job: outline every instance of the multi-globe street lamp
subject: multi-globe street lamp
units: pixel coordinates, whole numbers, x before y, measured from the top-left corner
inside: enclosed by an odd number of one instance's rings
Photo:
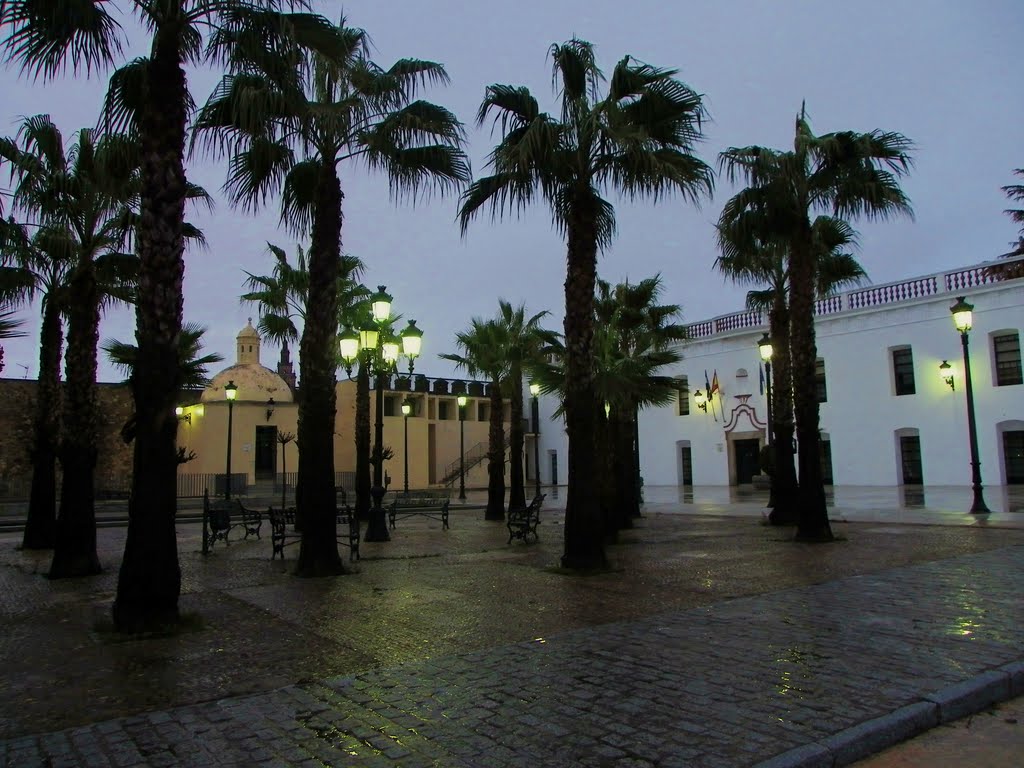
[[[983,514],[991,512],[984,502],[978,447],[971,370],[970,366],[968,334],[972,327],[972,312],[974,307],[961,296],[950,309],[956,329],[960,332],[963,354],[970,454],[971,458],[973,499],[970,513]]]
[[[403,445],[404,473],[403,492],[406,497],[409,493],[409,486],[408,479],[409,475],[408,466],[408,419],[413,410],[413,402],[410,398],[406,398],[403,402],[401,408],[403,416],[404,446]]]
[[[370,298],[372,321],[362,325],[357,333],[350,326],[344,330],[339,339],[340,353],[350,376],[352,364],[360,359],[367,368],[367,372],[375,379],[375,445],[370,455],[375,458],[373,484],[370,491],[373,502],[365,538],[366,542],[390,541],[382,502],[386,491],[383,481],[383,393],[386,377],[397,371],[400,355],[408,359],[410,376],[414,369],[414,361],[420,352],[423,334],[412,319],[399,336],[395,336],[391,328],[391,298],[382,284]]]
[[[464,393],[457,396],[457,401],[459,413],[460,433],[460,481],[459,500],[466,500],[465,487],[465,462],[464,433],[465,411],[468,399]]]
[[[540,497],[541,487],[539,457],[539,409],[538,398],[540,391],[540,385],[535,382],[530,382],[529,389],[532,399],[531,405],[534,439],[534,464],[535,486],[535,496]]]
[[[228,406],[227,439],[226,462],[225,500],[230,502],[231,496],[231,479],[232,469],[231,465],[232,453],[233,406],[237,393],[237,387],[231,379],[224,388]]]

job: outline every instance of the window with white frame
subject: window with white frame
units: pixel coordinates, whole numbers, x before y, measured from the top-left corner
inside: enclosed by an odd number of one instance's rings
[[[913,360],[911,346],[892,348],[892,364],[894,387],[894,391],[897,396],[912,395],[916,393]]]

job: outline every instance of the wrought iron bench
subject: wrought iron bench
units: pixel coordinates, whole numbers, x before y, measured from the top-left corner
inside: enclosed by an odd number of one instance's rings
[[[210,500],[208,492],[204,492],[204,534],[205,538],[204,552],[217,541],[222,540],[228,547],[230,531],[236,527],[242,527],[245,533],[242,539],[247,539],[251,534],[259,538],[262,524],[262,515],[258,510],[248,509],[238,500]]]
[[[387,507],[390,528],[394,529],[397,519],[420,516],[441,521],[443,530],[449,529],[449,512],[450,500],[446,492],[427,491],[425,492],[413,492],[396,494],[391,503]]]
[[[284,509],[270,507],[268,514],[271,526],[272,546],[272,561],[279,554],[284,560],[284,548],[301,541],[301,531],[296,530],[296,509],[292,507]],[[336,509],[336,537],[339,544],[350,547],[350,560],[359,560],[360,533],[358,521],[351,507],[347,504]]]
[[[515,538],[522,539],[525,543],[529,543],[529,537],[532,533],[535,542],[538,538],[537,527],[540,521],[539,516],[541,507],[546,494],[541,494],[535,496],[529,504],[525,507],[514,509],[510,508],[507,517],[507,525],[509,532],[508,544]]]

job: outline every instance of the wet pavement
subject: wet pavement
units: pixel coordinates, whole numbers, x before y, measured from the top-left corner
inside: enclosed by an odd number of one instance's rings
[[[507,544],[507,530],[471,508],[454,510],[449,532],[430,520],[400,521],[391,543],[363,543],[363,558],[347,577],[304,581],[290,575],[291,561],[271,563],[268,525],[261,541],[237,541],[203,559],[196,525],[178,528],[187,629],[172,637],[123,639],[110,632],[109,617],[125,530],[101,529],[99,536],[104,575],[67,582],[45,580],[49,554],[18,552],[16,534],[0,536],[0,646],[6,674],[0,693],[0,765],[136,765],[743,766],[786,754],[784,765],[798,765],[796,749],[813,764],[830,738],[1023,658],[1024,527],[1010,511],[989,522],[947,510],[917,509],[932,525],[912,525],[904,510],[835,505],[833,545],[799,545],[787,540],[787,532],[758,524],[762,498],[672,500],[669,490],[647,489],[646,517],[608,549],[612,572],[582,578],[558,570],[562,530],[557,498],[545,505],[538,544]]]

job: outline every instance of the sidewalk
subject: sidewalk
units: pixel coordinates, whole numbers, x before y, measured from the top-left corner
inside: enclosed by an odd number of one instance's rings
[[[834,755],[850,760],[885,746],[880,736],[956,714],[956,705],[977,708],[1024,686],[1024,602],[1024,531],[1010,528],[835,522],[840,543],[800,546],[749,518],[696,516],[652,500],[647,517],[608,550],[615,572],[584,578],[558,573],[562,523],[557,509],[544,512],[539,545],[507,544],[505,527],[482,521],[480,511],[456,510],[449,531],[430,521],[402,522],[391,543],[367,544],[353,575],[333,580],[298,580],[269,558],[270,540],[237,542],[202,559],[195,525],[178,529],[183,577],[182,609],[200,616],[193,629],[174,637],[124,640],[106,630],[124,530],[100,530],[102,576],[75,582],[47,582],[48,556],[15,551],[16,536],[0,536],[0,643],[5,661],[5,684],[0,691],[0,765],[64,765],[743,766],[779,757],[773,765],[831,765]]]

